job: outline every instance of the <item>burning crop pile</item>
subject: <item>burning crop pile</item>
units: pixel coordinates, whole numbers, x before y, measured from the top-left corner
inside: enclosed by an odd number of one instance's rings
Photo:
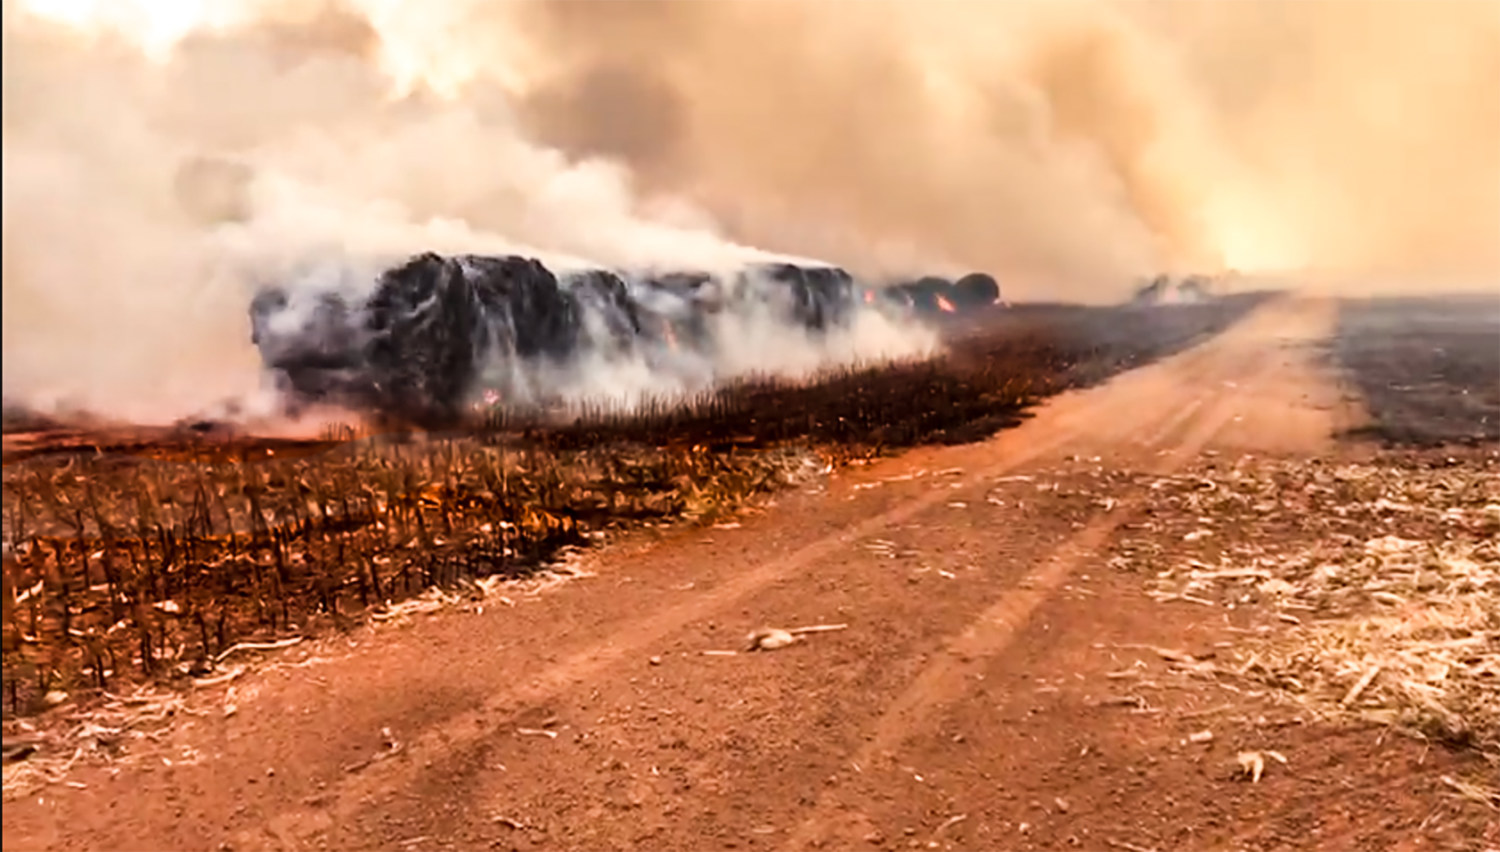
[[[933,331],[915,323],[921,313],[991,306],[1000,301],[999,287],[990,275],[972,274],[955,283],[933,278],[879,289],[861,286],[842,268],[783,263],[751,265],[731,275],[676,272],[624,276],[600,268],[555,272],[534,259],[516,256],[440,256],[427,252],[384,272],[366,289],[315,286],[340,281],[338,274],[261,290],[251,303],[252,338],[292,405],[329,402],[421,425],[458,426],[473,409],[517,412],[570,403],[638,405],[632,385],[664,395],[689,393],[757,373],[797,375],[783,354],[773,360],[734,350],[762,335],[778,336],[785,346],[806,349],[808,369],[847,363],[847,357],[874,354],[859,338],[872,324],[892,329],[909,355],[932,345]]]

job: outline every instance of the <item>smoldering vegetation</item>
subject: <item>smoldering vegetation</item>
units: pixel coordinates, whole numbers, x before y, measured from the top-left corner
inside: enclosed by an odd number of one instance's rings
[[[1491,295],[1351,300],[1342,304],[1333,348],[1336,360],[1364,402],[1370,422],[1354,431],[1356,436],[1371,437],[1391,445],[1429,447],[1447,444],[1476,444],[1500,441],[1500,294]]]
[[[610,440],[687,442],[720,447],[772,444],[800,440],[884,450],[929,443],[960,443],[984,438],[1022,421],[1031,406],[1063,390],[1088,386],[1182,349],[1220,331],[1266,297],[1265,293],[1245,293],[1199,304],[1112,307],[1034,304],[951,316],[945,319],[945,351],[937,357],[898,364],[832,371],[814,382],[746,381],[705,395],[684,405],[662,406],[660,410],[589,418],[544,432],[548,439],[575,446]]]
[[[532,257],[481,255],[440,256],[429,251],[383,271],[367,291],[310,284],[266,287],[250,302],[251,335],[293,414],[303,404],[339,404],[386,421],[402,421],[428,427],[461,425],[478,408],[522,412],[545,408],[607,405],[629,411],[647,393],[658,399],[699,391],[754,373],[792,379],[860,359],[872,361],[925,354],[936,348],[937,331],[921,320],[925,301],[947,312],[994,306],[1001,294],[991,277],[974,273],[956,282],[930,278],[907,285],[871,288],[835,266],[783,263],[752,264],[724,273],[690,270],[619,273],[603,268],[555,271]]]

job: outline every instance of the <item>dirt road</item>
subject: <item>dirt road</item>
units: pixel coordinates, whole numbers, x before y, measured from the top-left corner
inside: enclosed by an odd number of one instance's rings
[[[72,787],[58,785],[4,808],[5,849],[958,848],[1354,848],[1377,835],[1390,848],[1478,847],[1483,817],[1453,815],[1426,785],[1458,758],[1374,731],[1334,730],[1287,719],[1254,697],[1187,687],[1148,714],[1111,705],[1112,673],[1152,646],[1210,648],[1237,619],[1159,606],[1105,566],[1112,540],[1150,510],[1151,481],[1212,453],[1326,454],[1344,403],[1315,363],[1333,313],[1326,303],[1273,301],[1210,343],[1099,387],[1054,399],[1031,422],[983,444],[920,451],[836,475],[727,528],[692,529],[622,541],[588,556],[589,576],[536,595],[354,631],[286,655],[275,665],[194,698],[203,714],[183,720],[151,764],[76,771]],[[1185,735],[1219,704],[1245,710],[1216,737],[1296,751],[1296,767],[1253,786],[1232,779],[1234,751],[1186,747]],[[847,624],[775,651],[746,653],[746,635],[756,627]]]

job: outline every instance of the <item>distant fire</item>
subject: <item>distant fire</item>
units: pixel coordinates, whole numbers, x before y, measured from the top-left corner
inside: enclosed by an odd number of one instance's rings
[[[674,352],[679,350],[678,343],[675,332],[670,322],[664,324],[664,332],[663,337],[669,348]]]
[[[874,304],[876,296],[874,290],[865,290],[863,296],[864,302],[867,304]]]
[[[948,299],[941,295],[937,295],[936,300],[937,305],[943,312],[952,313],[956,311],[955,306]]]

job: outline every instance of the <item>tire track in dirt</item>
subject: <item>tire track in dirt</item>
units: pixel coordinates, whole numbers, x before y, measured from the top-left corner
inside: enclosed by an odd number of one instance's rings
[[[797,575],[862,539],[903,523],[951,498],[951,490],[930,490],[861,521],[829,533],[777,559],[763,563],[681,603],[633,620],[538,672],[533,679],[492,697],[406,745],[407,759],[374,766],[321,793],[318,806],[294,809],[274,816],[263,830],[236,836],[235,849],[269,848],[295,850],[313,844],[335,826],[349,822],[383,791],[412,787],[424,766],[453,754],[472,751],[495,736],[514,707],[540,704],[594,678],[687,627],[733,607],[771,585]],[[1146,429],[1152,437],[1169,434],[1191,418],[1200,399],[1176,410],[1161,405],[1162,400],[1145,400],[1129,380],[1120,387],[1109,384],[1060,397],[1019,429],[1004,433],[988,444],[967,448],[987,461],[961,480],[961,490],[974,487],[1038,460],[1103,440],[1109,445]],[[1223,354],[1222,334],[1193,349],[1119,378],[1126,379],[1154,370],[1179,387],[1190,387],[1231,367],[1235,356]]]
[[[263,830],[237,834],[235,849],[301,849],[364,808],[366,802],[382,791],[409,786],[418,767],[449,754],[469,750],[493,735],[509,708],[537,704],[600,676],[603,672],[695,622],[702,621],[844,549],[859,540],[900,524],[950,498],[950,492],[934,490],[900,503],[859,522],[830,533],[665,610],[658,610],[628,623],[549,666],[528,682],[496,695],[405,746],[407,760],[380,763],[321,793],[319,805],[280,813]],[[1119,409],[1101,420],[1099,404],[1082,405],[1047,418],[1045,435],[1004,433],[987,455],[1000,457],[963,479],[963,487],[971,487],[1061,451],[1099,431],[1101,421],[1110,424],[1112,432],[1129,433],[1155,414],[1122,398],[1108,407]],[[1103,387],[1086,393],[1098,397]]]
[[[983,672],[990,660],[1005,651],[1031,619],[1032,615],[1146,503],[1146,495],[1136,492],[1111,511],[1101,513],[1053,552],[1043,565],[989,605],[981,615],[945,643],[945,648],[878,717],[860,748],[846,758],[845,765],[873,765],[881,755],[895,752],[903,742],[927,731],[937,714],[968,692],[970,683]],[[1250,358],[1244,358],[1237,343],[1261,332],[1260,324],[1270,325],[1279,315],[1262,313],[1232,331],[1217,345],[1212,367],[1203,372],[1204,378],[1219,378],[1216,390],[1192,400],[1154,429],[1144,443],[1147,450],[1165,449],[1165,455],[1150,468],[1155,475],[1168,476],[1181,470],[1236,418],[1241,403],[1240,388],[1257,386],[1280,367],[1273,349],[1248,344]],[[860,824],[856,815],[851,822],[834,815],[835,809],[852,805],[836,786],[824,793],[782,848],[795,849],[819,848],[836,839],[854,843],[855,837],[837,837],[841,829]],[[1175,433],[1184,427],[1186,432],[1172,441]]]
[[[453,823],[434,822],[432,815],[423,813],[414,803],[417,798],[431,799],[463,791],[464,801],[458,810],[464,813],[483,813],[497,801],[513,813],[540,806],[535,797],[552,784],[544,777],[537,777],[537,760],[549,750],[543,742],[536,749],[505,745],[510,735],[505,722],[491,726],[486,735],[472,744],[476,747],[450,750],[439,762],[405,781],[416,786],[411,804],[396,803],[394,821],[407,826],[411,833],[452,832]],[[1142,403],[1137,391],[1103,393],[1103,389],[1085,394],[1085,404],[1071,412],[1070,423],[1085,417],[1090,425],[1082,431],[1070,430],[1065,439],[1047,444],[1052,455],[1071,448],[1086,448],[1097,443],[1114,444],[1145,430],[1153,447],[1187,423],[1202,404],[1202,399],[1176,409],[1168,405]],[[692,702],[727,686],[724,680],[733,671],[716,668],[700,670],[707,681],[695,684],[692,674],[673,668],[677,675],[668,675],[664,690],[650,690],[649,695],[639,692],[627,660],[624,668],[599,673],[588,681],[594,697],[588,700],[578,691],[563,696],[561,689],[547,697],[557,699],[556,703],[547,705],[578,721],[577,715],[586,704],[594,714],[596,707],[635,707],[638,700],[645,697],[652,707],[670,707],[675,702],[679,712],[691,712]],[[831,589],[860,588],[860,575],[869,568],[847,562],[848,558],[829,560],[830,553],[822,553],[806,564],[816,569],[805,573],[792,584],[798,591],[783,587],[764,600],[758,598],[753,608],[772,619],[785,618],[792,609],[802,608],[795,601],[823,600],[823,605],[814,608],[826,610],[846,594],[832,594]],[[874,532],[889,536],[899,522],[929,511],[943,501],[962,498],[977,485],[988,491],[997,469],[990,467],[952,487],[938,486],[923,499],[905,502],[876,518],[874,531],[869,523],[854,525],[855,533]],[[1164,384],[1178,388],[1212,386],[1220,377],[1240,375],[1234,369],[1244,370],[1246,363],[1241,353],[1225,353],[1219,348],[1210,346],[1207,350],[1198,352],[1167,377]],[[640,749],[653,750],[674,739],[673,735],[653,732],[654,724],[621,729],[584,722],[583,726],[609,740],[620,736],[616,748],[629,741],[636,742],[633,760],[642,758]],[[580,778],[578,785],[567,791],[558,791],[552,807],[559,807],[564,800],[573,803],[606,800],[612,796],[609,784],[598,780]],[[753,795],[764,788],[744,774],[724,776],[722,763],[716,773],[711,767],[718,758],[707,758],[708,764],[695,760],[707,777],[718,779],[708,781],[710,788],[723,788],[727,784]],[[992,459],[995,451],[992,447],[953,448],[938,456],[945,462],[954,462],[961,455]],[[809,673],[805,667],[798,672],[782,668],[783,663],[795,663],[795,658],[778,658],[777,679],[784,687],[796,680],[805,680]],[[583,772],[598,775],[596,766],[568,764],[579,759],[571,749],[559,757],[559,771]],[[361,816],[366,824],[375,824],[393,817],[388,809],[377,806],[363,809]],[[819,723],[803,716],[805,709],[794,710],[776,711],[779,728],[797,717],[811,726]],[[923,664],[925,642],[919,640],[906,651],[918,671]],[[497,775],[485,766],[499,760],[511,765],[511,770]],[[1013,458],[1000,472],[1009,472],[1034,456]],[[637,780],[627,785],[640,792],[632,794],[651,798],[653,794]],[[469,837],[482,836],[482,828],[472,820],[465,828]],[[720,736],[700,728],[696,733],[708,736],[708,742],[696,747],[714,749],[710,743]],[[880,622],[889,620],[892,614],[887,611],[865,626],[878,630]],[[848,542],[840,541],[839,550],[865,536],[859,534],[847,534]],[[1037,421],[1039,426],[1060,422],[1047,418]],[[808,661],[820,666],[827,662],[816,656]],[[927,616],[945,620],[939,612],[927,612]],[[703,625],[698,624],[689,632],[697,636]],[[929,513],[925,521],[943,521]],[[903,668],[910,664],[904,659],[894,667]],[[530,765],[530,775],[517,762]],[[857,715],[853,719],[863,718],[859,710],[852,708]],[[816,585],[820,591],[809,589],[809,585]],[[909,645],[910,636],[900,642]],[[514,795],[519,793],[523,796],[518,802]],[[821,758],[811,757],[814,764]],[[724,831],[723,825],[713,831]],[[785,795],[794,795],[789,789]]]

